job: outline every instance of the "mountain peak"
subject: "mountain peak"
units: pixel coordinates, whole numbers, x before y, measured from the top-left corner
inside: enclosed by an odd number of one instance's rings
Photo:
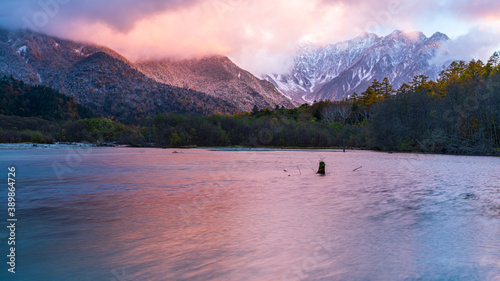
[[[445,41],[449,40],[449,37],[447,35],[440,32],[437,32],[433,34],[430,38],[430,40],[437,41]]]
[[[375,39],[379,38],[379,36],[373,33],[365,32],[353,39],[354,40],[360,40]]]
[[[385,37],[387,38],[391,38],[395,39],[404,38],[409,39],[413,41],[419,41],[427,39],[427,38],[422,32],[418,31],[413,31],[409,32],[401,30],[396,30]]]
[[[388,37],[398,37],[404,34],[404,31],[400,30],[395,30],[389,34]]]
[[[275,85],[280,91],[298,103],[309,102],[322,99],[335,100],[343,99],[355,92],[359,93],[364,92],[374,79],[381,81],[387,76],[395,88],[410,81],[415,75],[422,74],[434,79],[439,75],[441,68],[429,63],[436,55],[438,50],[442,45],[430,40],[422,32],[416,31],[411,32],[400,30],[396,30],[388,35],[380,37],[372,33],[364,33],[351,40],[341,42],[324,47],[316,46],[309,47],[312,51],[308,53],[300,52],[293,58],[294,66],[290,73],[272,74],[263,77]],[[436,40],[443,40],[449,38],[440,32],[432,36]]]
[[[215,54],[217,55],[212,55],[203,57],[200,59],[198,60],[203,61],[207,61],[215,63],[232,63],[232,62],[227,56],[221,55]]]

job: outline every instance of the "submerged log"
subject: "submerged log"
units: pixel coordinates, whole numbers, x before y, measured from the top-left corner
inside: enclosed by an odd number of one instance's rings
[[[319,174],[320,174],[324,175],[325,173],[325,163],[324,161],[320,161],[319,164],[319,168],[317,172]]]

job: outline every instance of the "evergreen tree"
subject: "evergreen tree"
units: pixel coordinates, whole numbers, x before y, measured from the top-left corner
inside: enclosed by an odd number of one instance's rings
[[[393,91],[392,86],[390,83],[388,78],[386,77],[385,77],[382,82],[381,86],[382,96],[386,98],[392,95]]]

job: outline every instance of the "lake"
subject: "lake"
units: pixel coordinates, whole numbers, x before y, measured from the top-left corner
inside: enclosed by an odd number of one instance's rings
[[[500,280],[500,158],[386,153],[365,151],[304,150],[256,150],[234,151],[195,149],[108,148],[104,149],[0,149],[1,177],[7,182],[7,167],[16,166],[16,274],[7,273],[8,229],[2,227],[0,243],[4,261],[0,273],[0,280],[260,280]],[[4,226],[7,218],[7,184],[0,194]],[[315,174],[320,159],[325,160],[327,174],[322,176]]]

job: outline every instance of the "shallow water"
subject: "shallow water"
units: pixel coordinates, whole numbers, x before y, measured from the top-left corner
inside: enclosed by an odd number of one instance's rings
[[[347,280],[500,280],[500,158],[402,154],[355,151],[342,152],[321,150],[231,151],[110,148],[109,149],[41,150],[0,150],[0,161],[5,180],[10,164],[16,167],[17,200],[16,269],[15,280]],[[327,176],[315,175],[319,159],[326,161]],[[2,254],[7,254],[7,229],[0,233]],[[0,279],[11,276],[4,261]],[[0,192],[0,201],[7,209],[6,192]]]

